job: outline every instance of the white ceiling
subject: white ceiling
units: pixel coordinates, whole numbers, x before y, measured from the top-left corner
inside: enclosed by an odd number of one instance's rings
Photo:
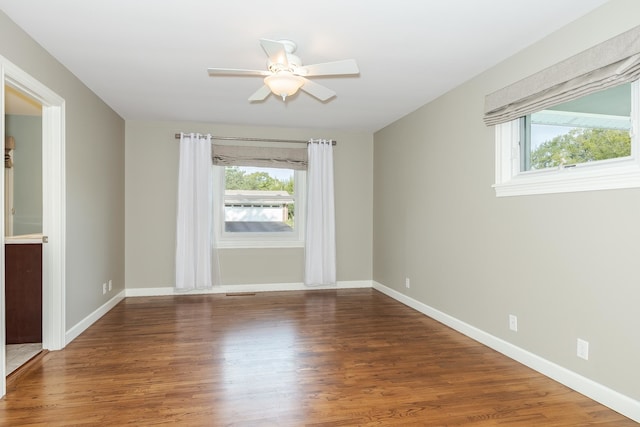
[[[0,8],[126,120],[178,120],[267,126],[341,129],[375,131],[405,115],[607,1],[602,0],[328,0],[309,2],[294,0],[243,0],[229,1],[195,0],[0,0]],[[336,91],[338,96],[323,104],[302,91],[284,101],[272,95],[263,103],[248,103],[247,98],[263,84],[260,77],[208,77],[207,67],[266,69],[266,57],[259,43],[260,38],[293,40],[298,46],[297,55],[307,64],[354,58],[358,63],[361,75],[354,77],[322,77],[314,80]]]

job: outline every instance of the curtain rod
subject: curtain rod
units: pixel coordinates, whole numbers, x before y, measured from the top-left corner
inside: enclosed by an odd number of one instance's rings
[[[242,141],[249,141],[254,142],[252,141],[263,142],[273,142],[296,143],[302,143],[306,144],[310,141],[306,140],[299,140],[277,139],[256,138],[246,137],[239,137],[217,136],[211,136],[211,139],[219,140]],[[334,147],[337,143],[337,141],[333,140],[329,140]],[[180,139],[181,135],[179,134],[175,134],[175,139]]]

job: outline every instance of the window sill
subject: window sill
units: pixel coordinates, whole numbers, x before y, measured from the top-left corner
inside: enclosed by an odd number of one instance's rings
[[[610,165],[597,167],[590,166],[560,169],[559,170],[521,173],[502,183],[498,183],[493,186],[497,197],[574,192],[634,188],[640,187],[640,164],[635,160],[626,160]]]
[[[217,249],[260,249],[283,248],[304,248],[304,242],[300,241],[282,240],[264,240],[234,239],[232,240],[222,240],[215,242]]]

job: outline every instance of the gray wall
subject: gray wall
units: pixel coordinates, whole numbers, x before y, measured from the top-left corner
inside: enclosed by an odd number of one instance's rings
[[[65,171],[66,175],[66,328],[71,328],[124,288],[124,120],[12,22],[4,13],[0,12],[0,54],[65,99],[66,135]],[[102,295],[102,283],[113,280],[114,290],[106,295]]]
[[[640,1],[622,0],[611,2],[393,124],[377,132],[374,137],[374,280],[502,339],[636,399],[640,399],[640,339],[640,289],[637,266],[640,255],[640,189],[497,198],[491,186],[494,181],[494,131],[482,122],[485,95],[632,27],[640,24]],[[580,337],[590,342],[590,360],[576,358],[576,339]],[[518,315],[519,331],[515,333],[508,330],[508,314]],[[404,288],[405,277],[411,277],[411,289]]]
[[[13,219],[13,235],[20,235],[36,233],[42,233],[43,216],[42,211],[43,202],[42,193],[42,117],[38,116],[18,115],[5,115],[5,135],[13,136],[16,142],[16,147],[13,151],[14,206],[15,211]]]
[[[245,127],[207,123],[126,121],[126,288],[174,287],[175,283],[174,274],[176,203],[178,163],[178,143],[173,136],[181,131],[208,133],[216,135],[290,139],[329,138],[339,140],[334,152],[336,197],[337,277],[339,281],[372,280],[373,137],[370,133],[335,131],[328,129],[296,129]],[[300,283],[303,279],[304,253],[300,248],[282,249],[220,249],[221,281],[223,285]]]

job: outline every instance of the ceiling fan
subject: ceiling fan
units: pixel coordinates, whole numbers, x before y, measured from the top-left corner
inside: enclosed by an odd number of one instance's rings
[[[208,68],[209,76],[230,75],[253,76],[264,76],[264,85],[248,98],[250,102],[263,101],[271,92],[280,97],[284,100],[295,93],[300,89],[323,102],[337,95],[334,91],[307,78],[315,76],[346,75],[358,75],[359,71],[356,61],[352,59],[303,66],[299,57],[294,54],[297,47],[295,43],[289,40],[281,40],[277,41],[265,39],[260,39],[260,43],[268,58],[266,70],[229,69],[225,68]]]

